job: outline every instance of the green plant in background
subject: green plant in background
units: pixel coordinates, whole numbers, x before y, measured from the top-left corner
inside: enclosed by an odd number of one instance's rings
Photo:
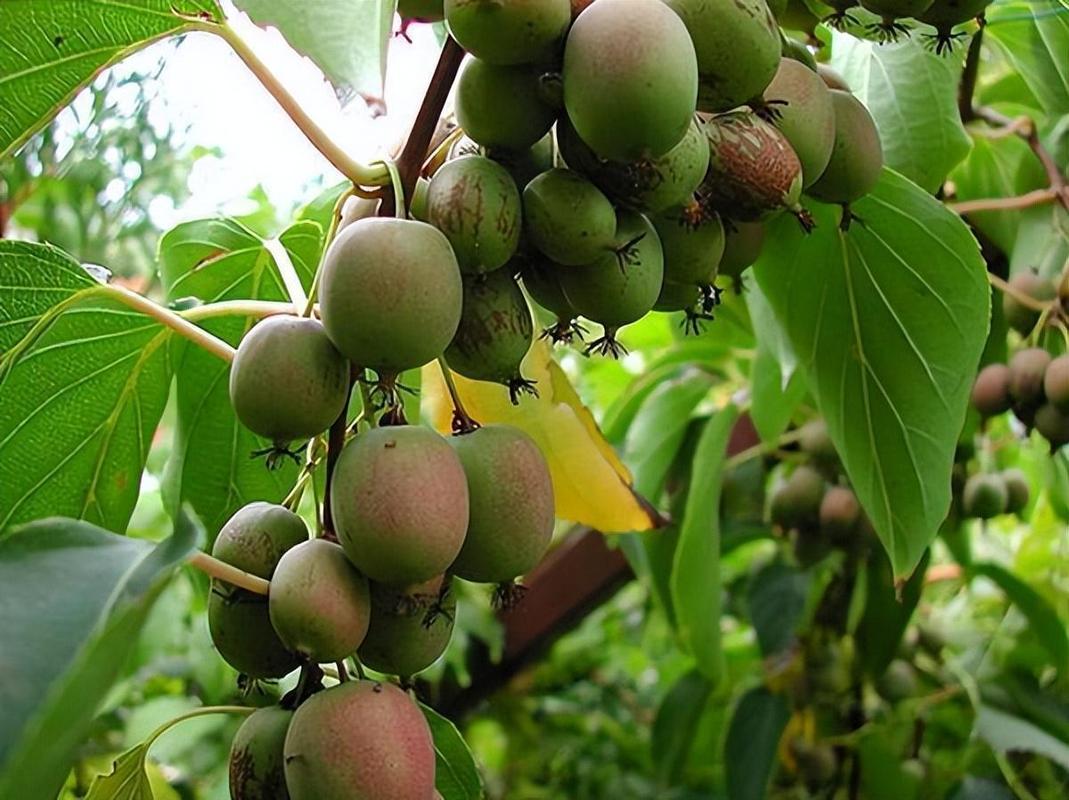
[[[0,586],[0,641],[17,643],[0,674],[0,797],[550,798],[1062,798],[1069,783],[1068,430],[1064,366],[1069,338],[1069,89],[1060,55],[1069,51],[1069,8],[1063,0],[961,4],[749,2],[737,8],[654,0],[456,2],[400,9],[406,22],[445,20],[443,53],[399,157],[361,164],[322,131],[209,0],[69,6],[16,0],[0,5],[0,220],[44,243],[0,240]],[[153,78],[98,73],[149,42],[185,34],[225,41],[344,180],[285,220],[266,197],[254,217],[190,220],[157,237],[148,209],[157,196],[181,199],[192,152],[149,123]],[[242,0],[235,4],[314,61],[340,91],[380,95],[395,4]],[[545,549],[603,533],[636,579],[501,689],[494,669],[514,669],[513,622],[557,590]],[[67,101],[92,83],[84,125],[54,120]],[[150,278],[138,294],[87,264]],[[443,109],[459,71],[458,129]]]

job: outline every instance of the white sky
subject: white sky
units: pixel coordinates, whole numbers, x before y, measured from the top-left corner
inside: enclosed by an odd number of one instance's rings
[[[180,125],[189,125],[189,142],[222,150],[223,158],[202,158],[190,179],[191,199],[176,211],[163,197],[150,209],[155,222],[165,229],[182,221],[221,213],[242,213],[252,210],[236,202],[261,183],[275,206],[284,210],[315,193],[309,186],[322,177],[328,185],[341,178],[305,138],[247,68],[222,40],[209,34],[198,33],[188,36],[180,47],[170,50],[161,79],[163,101],[159,110]],[[317,66],[291,49],[277,31],[257,28],[245,16],[227,8],[233,25],[318,123],[359,160],[370,161],[393,144],[403,140],[416,113],[438,57],[439,47],[431,25],[414,25],[408,28],[412,43],[397,37],[391,43],[386,88],[387,114],[373,120],[361,98],[356,97],[343,109]],[[133,67],[140,61],[147,68],[156,62],[163,44],[130,59]]]

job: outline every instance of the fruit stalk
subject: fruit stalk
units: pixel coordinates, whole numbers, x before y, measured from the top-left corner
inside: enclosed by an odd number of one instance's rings
[[[451,371],[444,357],[440,355],[437,360],[454,408],[454,431],[458,433],[471,431],[478,426],[465,409],[461,400]]]
[[[179,314],[164,307],[141,295],[117,285],[110,284],[103,289],[125,305],[153,318],[204,349],[228,362],[232,362],[236,352],[228,343],[195,325]]]
[[[188,559],[188,564],[200,570],[209,576],[254,593],[267,596],[269,590],[269,581],[260,577],[241,570],[214,557],[204,552],[197,552]]]

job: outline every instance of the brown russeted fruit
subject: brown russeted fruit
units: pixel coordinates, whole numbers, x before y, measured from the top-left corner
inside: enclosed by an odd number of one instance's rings
[[[764,91],[764,99],[774,117],[773,124],[786,138],[801,163],[804,189],[810,186],[822,175],[830,160],[835,138],[835,114],[830,91],[822,80],[813,70],[796,60],[782,58],[774,78]]]
[[[776,71],[782,49],[779,31],[774,17],[764,0],[666,0],[669,6],[680,16],[691,35],[696,53],[699,77],[697,108],[703,112],[723,112],[759,98]]]
[[[1012,408],[1013,400],[1010,393],[1011,370],[1007,365],[999,363],[991,363],[980,370],[974,382],[970,396],[971,404],[984,418],[999,416]]]
[[[420,583],[444,572],[459,552],[468,526],[468,490],[464,469],[449,443],[429,428],[405,425],[376,428],[358,435],[343,448],[332,479],[331,505],[337,536],[350,560],[372,581],[398,586]]]
[[[286,648],[271,625],[267,597],[213,578],[208,610],[209,630],[214,644],[224,660],[240,672],[253,678],[269,679],[282,677],[298,665],[299,657]],[[308,538],[307,527],[300,517],[281,506],[255,501],[243,507],[224,524],[213,545],[212,555],[219,560],[259,577],[270,580],[282,555]]]
[[[725,236],[724,251],[721,258],[718,273],[733,279],[738,289],[741,285],[741,276],[743,271],[757,261],[763,248],[765,236],[765,225],[759,222],[749,223],[733,221],[725,225]]]
[[[617,216],[616,249],[588,264],[560,270],[558,276],[563,293],[573,308],[581,315],[604,326],[604,337],[588,345],[588,350],[616,356],[622,348],[616,340],[616,331],[622,326],[636,321],[651,310],[658,297],[663,281],[663,253],[656,231],[645,217],[634,212],[620,210]],[[592,8],[606,0],[598,0]]]
[[[579,15],[567,37],[562,73],[567,116],[584,142],[603,158],[627,161],[660,157],[681,141],[694,114],[698,85],[698,69],[693,43],[685,25],[673,11],[658,0],[597,0]]]
[[[455,110],[457,121],[467,136],[484,147],[519,151],[531,147],[550,130],[557,115],[556,110],[542,99],[541,71],[531,66],[497,66],[478,59],[468,58],[458,77],[455,100]]]
[[[1047,278],[1042,277],[1032,270],[1026,270],[1011,277],[1008,283],[1013,292],[1004,292],[1002,298],[1003,312],[1009,326],[1023,336],[1029,335],[1040,319],[1040,311],[1023,304],[1015,295],[1023,295],[1039,302],[1052,301],[1056,295],[1055,283]]]
[[[533,340],[533,322],[530,309],[517,281],[508,270],[502,269],[483,276],[468,276],[465,280],[462,318],[456,334],[445,352],[445,358],[452,370],[470,379],[500,383],[508,388],[513,403],[517,403],[521,392],[537,394],[533,382],[522,377],[521,366]]]
[[[541,338],[549,338],[555,343],[582,339],[583,329],[575,320],[579,315],[565,296],[558,277],[560,271],[570,269],[556,264],[541,256],[533,254],[523,259],[520,273],[524,288],[537,305],[553,314],[557,322],[542,332]]]
[[[512,426],[494,424],[452,437],[449,441],[463,465],[470,499],[470,518],[464,543],[449,571],[464,580],[491,583],[509,582],[537,565],[549,544],[554,524],[554,494],[548,464],[537,444],[524,432]]]
[[[522,212],[519,190],[506,168],[485,156],[468,155],[447,162],[433,176],[428,193],[428,220],[445,234],[453,248],[461,271],[470,274],[486,273],[502,267],[515,253],[519,242]]]
[[[806,465],[801,465],[796,468],[787,479],[772,495],[770,511],[772,521],[784,529],[811,529],[816,527],[819,522],[821,505],[825,492],[825,480],[818,471]]]
[[[440,231],[426,223],[400,219],[370,218],[356,221],[337,236],[326,253],[320,277],[319,301],[323,325],[337,348],[355,365],[391,374],[421,366],[438,357],[452,339],[460,320],[462,297],[461,275],[450,243]]]
[[[250,430],[271,440],[277,449],[285,449],[290,442],[315,436],[327,429],[342,411],[349,391],[349,365],[329,339],[323,325],[317,320],[286,315],[270,316],[255,325],[241,341],[231,366],[229,381],[229,394],[236,416]]]
[[[861,508],[856,496],[852,490],[846,487],[834,486],[827,490],[821,502],[819,512],[820,530],[834,540],[842,540],[854,532],[861,516]]]
[[[563,265],[579,265],[584,264],[613,249],[616,229],[616,214],[611,202],[597,187],[577,172],[569,169],[554,168],[534,178],[523,191],[524,232],[529,242],[551,260]]]
[[[830,90],[835,116],[835,138],[831,156],[827,166],[816,182],[806,190],[809,195],[825,202],[845,204],[852,203],[869,193],[878,182],[884,163],[879,133],[871,115],[862,103],[849,93],[838,90]]]
[[[1045,372],[1052,359],[1050,355],[1045,349],[1034,347],[1021,350],[1014,354],[1009,361],[1010,379],[1009,387],[1011,396],[1018,404],[1039,404],[1043,398]]]
[[[255,711],[245,719],[235,734],[230,747],[228,767],[230,800],[289,800],[284,771],[284,741],[294,712],[277,706],[268,706]]]
[[[937,54],[952,51],[955,40],[965,37],[965,33],[955,34],[954,28],[980,15],[991,4],[993,0],[936,0],[922,13],[914,16],[921,22],[935,28],[935,35],[925,34],[925,39],[932,43]]]
[[[363,665],[381,673],[406,677],[417,674],[431,665],[443,654],[451,638],[455,620],[457,601],[452,589],[453,579],[447,576],[439,576],[429,581],[412,587],[398,588],[375,584],[371,588],[372,607],[371,622],[367,635],[358,652],[358,657]]]
[[[910,27],[900,20],[917,17],[922,14],[933,4],[933,0],[859,0],[861,6],[867,10],[882,17],[880,22],[867,26],[867,30],[875,35],[881,42],[896,41],[900,35],[909,33]]]
[[[713,215],[693,221],[686,208],[677,208],[651,219],[662,245],[664,265],[664,278],[666,282],[703,287],[711,286],[715,281],[724,247],[724,227],[718,215]]]
[[[875,682],[875,688],[882,698],[892,704],[900,702],[916,695],[918,688],[918,680],[916,671],[910,663],[902,659],[895,659],[890,662],[885,670]]]
[[[1001,477],[1007,491],[1007,498],[1006,513],[1020,514],[1027,506],[1030,498],[1030,486],[1028,480],[1023,471],[1018,468],[1012,468],[1001,471]]]
[[[1063,412],[1069,413],[1069,354],[1063,354],[1051,360],[1044,373],[1044,391],[1047,401]]]
[[[557,53],[571,21],[571,8],[569,0],[510,0],[506,3],[495,0],[445,0],[445,17],[450,34],[467,52],[492,64],[507,65],[539,63],[552,59]]]
[[[353,654],[363,640],[368,628],[371,603],[367,579],[354,567],[338,544],[324,539],[312,539],[295,546],[283,555],[272,578],[269,599],[270,618],[277,633],[289,649],[316,663],[340,661]]]
[[[557,122],[557,140],[561,155],[570,168],[583,174],[617,204],[642,212],[656,213],[690,202],[707,171],[709,160],[709,147],[701,122],[695,117],[681,140],[666,153],[655,158],[645,158],[632,161],[607,160],[600,157],[584,142],[565,117]]]
[[[428,800],[435,792],[435,752],[430,729],[418,706],[406,693],[394,685],[366,680],[351,680],[312,695],[295,710],[285,741],[284,749],[286,782],[292,800]]]
[[[1052,452],[1069,443],[1069,413],[1063,412],[1050,403],[1045,403],[1035,411],[1034,425],[1035,430],[1047,440],[1050,445]]]
[[[784,209],[795,214],[808,230],[811,224],[808,214],[799,203],[802,184],[801,164],[786,138],[780,131],[751,112],[737,111],[715,116],[706,123],[705,129],[710,148],[709,169],[697,193],[704,207],[740,221],[760,221]]]
[[[1006,485],[1000,474],[978,473],[969,477],[964,487],[962,499],[962,509],[965,516],[970,518],[989,519],[1007,512],[1008,503],[1008,494]]]

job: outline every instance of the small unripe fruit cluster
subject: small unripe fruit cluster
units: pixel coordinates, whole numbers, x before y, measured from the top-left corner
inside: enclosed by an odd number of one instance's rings
[[[470,56],[461,69],[456,94],[456,118],[469,141],[431,176],[423,218],[444,233],[455,252],[464,283],[463,319],[445,358],[463,376],[506,383],[514,394],[528,387],[518,369],[528,340],[528,310],[510,281],[520,277],[528,296],[557,319],[546,334],[565,342],[586,330],[575,321],[581,317],[601,325],[605,333],[586,350],[618,356],[617,331],[652,311],[685,312],[685,329],[697,332],[719,302],[718,273],[734,279],[759,257],[765,220],[784,211],[797,215],[807,228],[812,220],[800,203],[803,191],[825,202],[850,204],[871,191],[884,165],[879,137],[870,114],[847,90],[829,88],[808,51],[785,55],[782,35],[764,0],[600,0],[578,4],[560,0],[446,0],[444,10],[449,33]]]
[[[1049,442],[1052,452],[1069,443],[1069,353],[1053,357],[1044,348],[1030,347],[1018,351],[1011,358],[1008,364],[992,363],[981,369],[974,382],[971,394],[971,403],[984,419],[997,416],[1010,410],[1028,428],[1036,430]]]
[[[962,492],[961,503],[962,515],[967,518],[989,519],[1005,514],[1020,514],[1027,507],[1030,496],[1030,488],[1027,478],[1020,469],[1012,468],[998,472],[983,472],[971,475],[965,482]]]
[[[881,41],[893,41],[911,32],[912,27],[909,21],[913,20],[924,25],[924,42],[939,54],[950,52],[956,41],[966,35],[961,32],[954,32],[956,28],[982,15],[993,0],[825,0],[834,12],[823,20],[840,29],[860,23],[852,12],[859,7],[875,15],[879,20],[865,27],[869,33]]]
[[[1033,305],[1040,304],[1052,302],[1058,294],[1054,281],[1040,276],[1035,271],[1027,270],[1012,276],[1008,282],[1010,291],[1003,293],[1002,298],[1003,313],[1008,326],[1023,336],[1028,336],[1040,321],[1041,311]],[[1022,298],[1030,299],[1036,303],[1026,303]]]

